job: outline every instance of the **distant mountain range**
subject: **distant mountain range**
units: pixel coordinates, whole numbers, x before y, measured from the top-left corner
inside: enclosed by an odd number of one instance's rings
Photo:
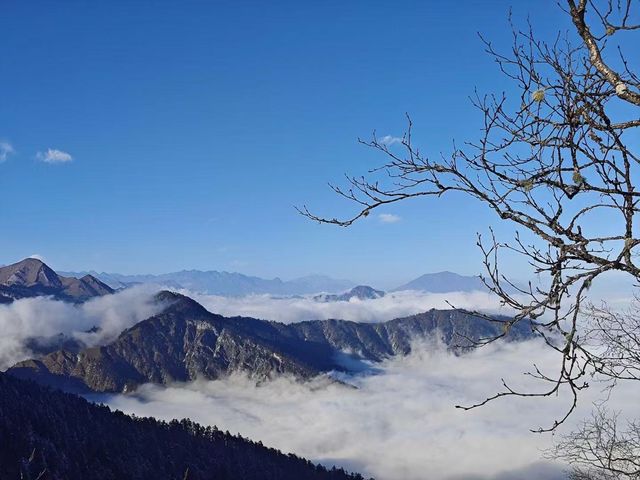
[[[362,476],[349,474],[339,468],[328,469],[291,454],[287,454],[214,427],[204,427],[188,420],[164,422],[149,418],[133,418],[103,406],[93,404],[80,397],[48,389],[0,373],[0,470],[2,479],[95,480],[127,479],[132,480],[165,479],[215,480],[363,480]]]
[[[183,289],[199,293],[226,296],[243,296],[253,294],[264,294],[282,296],[295,296],[315,294],[314,299],[323,302],[348,301],[354,297],[361,300],[381,298],[386,292],[364,285],[354,286],[353,282],[320,275],[312,275],[284,282],[280,278],[268,279],[231,272],[189,270],[158,275],[124,275],[115,273],[79,272],[56,272],[38,259],[28,258],[12,265],[0,267],[0,303],[10,303],[15,299],[47,295],[63,301],[80,302],[139,284],[156,284],[172,289]],[[489,291],[478,276],[465,276],[447,271],[436,273],[425,274],[390,291],[395,292],[409,290],[434,293]]]
[[[113,289],[91,275],[85,275],[80,278],[67,277],[59,275],[40,260],[33,258],[28,258],[17,263],[0,268],[0,303],[10,303],[15,299],[43,296],[51,296],[59,300],[74,302],[82,302],[94,297],[114,293]]]
[[[40,358],[21,362],[7,371],[12,375],[75,392],[129,392],[144,383],[166,384],[193,380],[197,378],[216,379],[237,372],[242,372],[257,380],[264,380],[278,374],[288,374],[304,380],[329,371],[348,371],[361,360],[377,362],[395,355],[405,355],[410,352],[412,342],[437,334],[448,346],[469,347],[478,339],[501,334],[505,318],[496,318],[494,322],[457,310],[431,310],[422,314],[381,323],[362,323],[339,320],[311,321],[287,324],[242,317],[229,318],[211,313],[191,298],[164,290],[156,296],[156,301],[167,305],[162,312],[126,330],[111,344],[78,351],[58,350]],[[519,339],[531,336],[531,329],[526,323],[519,323],[510,332],[510,339]],[[344,351],[353,352],[352,357],[346,358]]]
[[[115,289],[119,289],[142,283],[151,283],[173,288],[182,288],[195,292],[214,295],[231,296],[242,296],[252,294],[290,295],[303,295],[324,292],[341,292],[353,286],[353,282],[346,280],[334,279],[330,277],[321,275],[311,275],[288,281],[284,281],[278,278],[272,279],[265,279],[233,272],[186,270],[177,272],[155,275],[125,275],[114,273],[82,272],[67,272],[63,274],[77,277],[90,274]]]
[[[175,289],[184,289],[199,293],[227,296],[241,296],[253,294],[264,294],[286,296],[307,295],[311,294],[350,295],[347,291],[356,285],[353,281],[336,279],[322,275],[312,275],[288,281],[284,281],[278,278],[268,279],[231,272],[184,270],[184,271],[155,275],[126,275],[115,273],[99,273],[94,271],[72,272],[62,272],[62,274],[71,277],[83,277],[88,275],[97,279],[115,289],[122,289],[138,284],[152,283]],[[390,291],[412,290],[435,293],[483,291],[488,291],[478,276],[465,276],[450,272],[426,274]],[[361,286],[356,288],[372,288]],[[360,295],[356,292],[352,297]]]

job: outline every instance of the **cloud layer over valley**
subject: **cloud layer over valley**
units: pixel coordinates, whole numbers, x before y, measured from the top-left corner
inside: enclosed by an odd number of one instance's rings
[[[18,300],[9,305],[0,305],[0,331],[4,332],[0,340],[0,370],[4,370],[15,363],[34,356],[28,345],[29,340],[35,338],[45,339],[61,333],[77,340],[88,346],[103,344],[112,340],[122,331],[158,312],[163,307],[152,302],[153,296],[161,287],[150,285],[142,285],[121,291],[116,294],[93,299],[83,304],[75,305],[43,297]],[[497,300],[484,292],[440,294],[430,294],[415,292],[399,292],[374,300],[353,300],[349,302],[318,302],[309,297],[285,298],[276,298],[265,295],[256,295],[244,297],[226,297],[194,294],[188,291],[183,291],[211,311],[226,316],[246,316],[289,323],[308,320],[333,318],[364,322],[377,322],[419,313],[434,308],[450,308],[449,302],[457,307],[471,309],[475,308],[494,313],[500,311]],[[97,331],[86,333],[97,326]]]
[[[187,417],[204,424],[213,424],[276,448],[331,465],[335,464],[383,480],[414,480],[428,478],[435,480],[556,480],[564,477],[561,466],[541,460],[541,450],[551,446],[552,436],[529,433],[529,429],[552,424],[566,409],[568,398],[532,399],[504,399],[468,413],[453,407],[458,404],[470,405],[498,391],[503,377],[515,387],[531,386],[531,379],[521,374],[532,369],[533,362],[547,371],[557,363],[557,357],[537,339],[522,343],[494,344],[457,357],[435,343],[419,343],[408,357],[397,357],[378,364],[367,373],[344,378],[351,386],[332,382],[325,376],[303,384],[283,376],[256,386],[255,381],[239,375],[222,380],[202,381],[165,387],[144,384],[135,394],[93,397],[126,412],[166,419]],[[91,346],[109,342],[125,329],[161,310],[162,306],[151,300],[160,287],[138,286],[75,306],[45,298],[22,299],[0,307],[0,368],[32,356],[27,339],[52,336],[63,333]],[[378,299],[343,302],[319,302],[307,297],[279,298],[257,295],[237,299],[185,292],[211,311],[227,316],[241,315],[285,322],[331,318],[378,322],[439,308],[459,307],[501,313],[498,301],[485,292],[434,294],[401,291]],[[627,416],[640,416],[636,392],[622,384],[615,390],[611,408],[621,408]],[[592,401],[603,397],[602,386],[595,382],[582,398],[571,422],[578,422],[590,413]],[[95,326],[96,332],[86,333]]]
[[[82,342],[84,345],[91,346],[108,342],[118,336],[121,331],[156,313],[162,306],[151,302],[152,296],[156,289],[144,286],[129,289],[115,294],[96,298],[79,305],[58,301],[45,297],[28,298],[15,301],[8,305],[0,305],[0,370],[4,370],[18,361],[30,358],[33,354],[28,345],[28,341],[35,338],[43,340],[61,333]],[[87,332],[97,327],[93,333]]]
[[[361,322],[379,322],[423,312],[433,308],[440,309],[450,309],[452,305],[458,308],[480,310],[489,313],[507,313],[500,306],[497,297],[486,292],[476,291],[472,292],[428,293],[409,291],[391,293],[381,298],[363,300],[353,299],[348,302],[318,302],[309,297],[279,298],[266,295],[255,295],[243,297],[226,297],[210,295],[197,295],[184,290],[185,294],[192,297],[212,312],[227,316],[244,316],[290,323],[308,320],[340,319]]]
[[[35,338],[44,339],[62,334],[80,341],[87,346],[103,344],[112,340],[122,331],[158,312],[163,306],[152,303],[152,296],[162,287],[150,285],[141,285],[121,291],[115,294],[96,298],[79,305],[75,305],[43,297],[18,300],[8,305],[0,305],[0,331],[4,332],[0,340],[0,370],[4,370],[18,361],[33,357],[28,345],[29,340]],[[226,316],[246,316],[289,323],[308,320],[333,318],[364,322],[377,322],[419,313],[434,308],[451,308],[447,301],[459,308],[478,309],[494,313],[500,311],[498,301],[485,292],[430,294],[415,292],[399,292],[374,300],[353,300],[349,302],[318,302],[309,297],[277,298],[266,295],[255,295],[244,297],[226,297],[194,294],[188,291],[183,291],[211,311]],[[86,333],[95,327],[99,327],[93,333]]]
[[[266,444],[331,465],[335,463],[374,476],[379,480],[458,479],[564,479],[561,466],[541,460],[541,449],[551,446],[552,436],[532,433],[528,429],[548,425],[568,407],[565,399],[504,399],[468,413],[453,407],[457,404],[474,403],[497,391],[501,377],[511,380],[514,386],[531,385],[521,373],[531,369],[532,358],[543,367],[553,365],[556,358],[537,339],[525,343],[493,345],[462,356],[455,356],[427,343],[407,357],[390,360],[382,364],[378,374],[354,377],[350,380],[357,388],[328,383],[324,378],[303,385],[287,378],[280,378],[257,387],[248,379],[238,376],[225,380],[193,383],[166,388],[148,385],[143,387],[134,395],[99,397],[109,405],[127,412],[167,419],[186,417],[261,441]],[[633,390],[620,386],[615,393],[616,405],[624,405],[627,414],[639,414]],[[571,421],[578,421],[589,413],[590,401],[603,396],[597,384],[586,394]]]

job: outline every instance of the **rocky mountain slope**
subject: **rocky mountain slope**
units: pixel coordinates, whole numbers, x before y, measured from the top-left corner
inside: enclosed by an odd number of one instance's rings
[[[113,293],[113,289],[89,274],[79,278],[60,276],[43,262],[34,258],[28,258],[17,263],[0,268],[0,303],[9,303],[16,299],[43,296],[51,296],[59,300],[74,302],[82,302],[95,297]]]
[[[189,381],[198,378],[215,379],[240,371],[260,381],[278,374],[288,374],[300,379],[307,379],[324,372],[347,369],[342,359],[346,350],[358,359],[377,362],[393,355],[405,355],[411,351],[412,342],[438,334],[448,346],[469,347],[471,341],[501,333],[501,321],[493,322],[456,310],[432,310],[422,314],[381,323],[361,323],[339,320],[315,321],[287,324],[242,317],[227,318],[209,312],[196,302],[188,297],[165,291],[158,294],[157,300],[168,304],[162,312],[126,330],[111,344],[82,350],[78,353],[62,350],[50,353],[40,358],[20,362],[8,371],[13,375],[72,391],[128,392],[147,382],[166,384],[177,381]],[[527,325],[522,324],[511,330],[510,339],[524,338],[532,334]]]
[[[222,432],[213,427],[203,427],[188,420],[163,422],[150,418],[132,418],[120,412],[112,412],[108,407],[95,405],[77,396],[51,390],[0,373],[0,478],[4,479],[93,480],[111,480],[115,479],[144,480],[158,479],[221,480],[241,479],[248,480],[362,480],[362,476],[346,474],[342,469],[327,469],[291,454],[287,455],[241,437]]]

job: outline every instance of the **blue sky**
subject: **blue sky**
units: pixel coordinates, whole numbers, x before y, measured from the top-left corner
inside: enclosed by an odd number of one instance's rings
[[[349,229],[314,224],[296,214],[293,206],[304,204],[331,216],[350,212],[352,206],[333,196],[325,183],[339,180],[344,172],[358,174],[384,160],[356,142],[376,129],[380,135],[402,135],[407,111],[414,120],[416,141],[433,154],[449,150],[452,139],[473,139],[481,121],[466,99],[476,86],[480,91],[500,91],[511,88],[486,55],[475,33],[480,31],[507,49],[511,40],[506,18],[511,3],[518,22],[528,14],[541,35],[569,26],[554,2],[507,2],[357,2],[197,2],[159,1],[63,2],[7,0],[1,3],[0,143],[12,146],[0,168],[0,252],[0,263],[9,263],[32,254],[42,255],[54,268],[154,273],[190,268],[228,270],[263,276],[289,278],[318,272],[386,286],[424,273],[448,269],[469,275],[482,270],[474,234],[500,222],[479,204],[456,196],[442,201],[416,201],[379,211],[401,219],[391,224],[374,215]]]

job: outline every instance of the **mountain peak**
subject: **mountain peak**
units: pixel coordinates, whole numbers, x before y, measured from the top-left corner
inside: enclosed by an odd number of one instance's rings
[[[366,285],[359,285],[344,293],[339,295],[330,295],[326,294],[318,295],[313,298],[317,301],[325,302],[350,301],[353,299],[363,300],[376,299],[385,296],[385,291],[378,290]]]
[[[366,285],[358,285],[350,290],[350,293],[355,294],[371,295],[375,295],[378,297],[384,296],[384,292],[380,290],[377,290],[370,286]]]
[[[196,301],[189,297],[169,290],[164,290],[155,294],[154,298],[157,303],[166,304],[165,312],[172,311],[186,312],[188,311],[201,313],[206,311],[206,309]]]
[[[486,287],[478,275],[472,276],[466,276],[448,271],[424,274],[417,278],[401,286],[394,289],[394,291],[410,290],[434,293],[465,292],[478,291],[487,291]]]
[[[107,294],[114,293],[112,289],[91,275],[86,275],[81,279],[61,276],[42,261],[36,258],[27,258],[19,262],[0,268],[0,296],[11,300],[39,296],[52,296],[60,300],[76,302],[88,300],[90,298]]]
[[[47,287],[54,287],[61,288],[62,284],[59,277],[53,270],[40,260],[35,258],[27,258],[19,262],[0,268],[0,285],[10,286],[29,287],[36,285]]]
[[[181,300],[185,300],[190,299],[184,295],[171,291],[167,290],[163,290],[157,293],[156,293],[154,297],[157,302],[175,302]]]

